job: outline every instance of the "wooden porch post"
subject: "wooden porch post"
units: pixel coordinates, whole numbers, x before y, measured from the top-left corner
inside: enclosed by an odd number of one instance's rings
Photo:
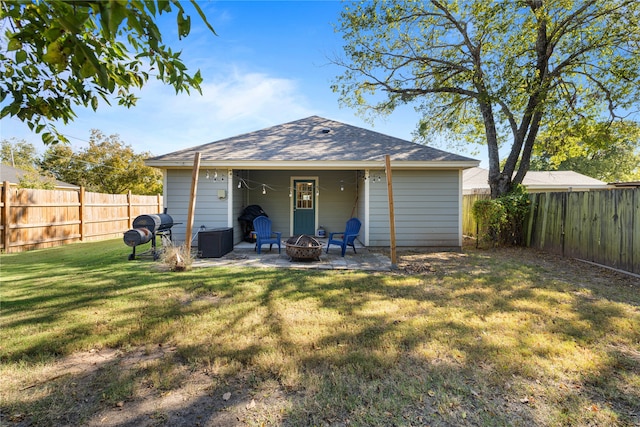
[[[201,154],[200,152],[196,152],[192,174],[191,190],[190,197],[190,202],[188,210],[187,222],[186,231],[186,249],[190,248],[191,244],[191,236],[193,227],[196,201],[198,179],[199,175],[199,170]]]
[[[391,264],[392,269],[397,268],[396,245],[395,221],[394,206],[393,197],[392,180],[392,176],[390,160],[390,156],[386,154],[385,159],[385,168],[387,184],[388,194],[389,213],[390,229],[390,240],[391,260]]]

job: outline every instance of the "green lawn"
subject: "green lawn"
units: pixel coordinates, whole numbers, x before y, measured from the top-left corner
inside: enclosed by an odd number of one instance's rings
[[[443,254],[401,253],[399,265],[414,267],[391,273],[225,268],[205,268],[173,273],[150,260],[127,261],[128,249],[119,239],[1,256],[0,375],[0,425],[307,425],[412,426],[416,425],[525,426],[640,426],[640,281],[577,262],[559,261],[525,250],[511,249]]]

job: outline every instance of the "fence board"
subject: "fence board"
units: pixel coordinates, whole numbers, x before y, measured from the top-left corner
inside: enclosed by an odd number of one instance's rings
[[[2,235],[0,248],[5,252],[18,252],[26,250],[43,248],[75,242],[81,240],[100,240],[118,237],[131,227],[134,217],[143,214],[162,212],[162,196],[146,196],[126,194],[108,194],[85,192],[83,188],[78,191],[26,189],[18,189],[5,182],[2,186],[0,229]]]

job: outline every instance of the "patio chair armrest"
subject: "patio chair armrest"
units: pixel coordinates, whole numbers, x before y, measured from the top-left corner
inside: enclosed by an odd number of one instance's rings
[[[277,235],[275,236],[279,239],[281,239],[282,232],[274,232],[271,234]]]

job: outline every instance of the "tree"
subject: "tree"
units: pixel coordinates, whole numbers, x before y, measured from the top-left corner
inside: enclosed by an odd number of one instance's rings
[[[137,98],[132,94],[135,89],[143,87],[153,73],[164,83],[172,85],[177,92],[193,89],[200,91],[201,76],[199,71],[191,75],[180,58],[180,54],[163,44],[162,36],[155,21],[162,14],[177,11],[178,34],[181,39],[190,33],[190,19],[179,0],[117,1],[79,1],[39,0],[35,1],[0,1],[2,36],[0,54],[2,69],[0,76],[0,102],[7,102],[0,112],[0,117],[15,116],[37,133],[42,133],[43,143],[50,144],[59,141],[69,142],[55,128],[51,122],[61,120],[65,125],[75,117],[74,109],[79,106],[90,107],[97,110],[100,98],[109,104],[113,98],[126,107],[135,106]],[[190,1],[210,30],[215,33],[196,1]]]
[[[101,131],[93,129],[89,141],[89,146],[74,154],[69,145],[54,145],[46,151],[41,162],[42,169],[53,172],[57,179],[85,187],[91,191],[113,194],[120,194],[130,190],[135,194],[145,194],[150,195],[162,193],[162,174],[159,170],[144,165],[144,159],[151,155],[147,152],[138,154],[134,152],[131,146],[125,144],[120,140],[118,135],[105,136]]]
[[[531,170],[572,170],[607,182],[640,180],[640,126],[637,122],[623,121],[614,123],[602,122],[592,124],[582,123],[565,128],[555,126],[553,132],[544,131],[540,133],[538,145],[534,148],[531,164]]]
[[[26,141],[24,140],[17,140],[14,138],[0,140],[0,159],[1,163],[25,170],[37,169],[38,159],[38,155],[34,146]]]
[[[580,117],[593,119],[605,113],[614,118],[637,104],[640,94],[640,5],[636,0],[463,0],[400,1],[368,0],[343,10],[337,29],[343,33],[345,57],[333,60],[346,69],[332,85],[343,104],[360,108],[362,113],[388,114],[401,104],[413,104],[423,116],[417,127],[418,137],[427,140],[432,133],[487,145],[492,198],[508,193],[526,174],[539,130],[553,131],[554,122]],[[500,147],[509,148],[504,167],[500,168]]]
[[[41,170],[39,166],[39,157],[34,145],[23,140],[17,140],[12,137],[9,141],[5,139],[0,142],[0,159],[2,164],[9,165],[24,172],[19,178],[17,183],[18,187],[23,188],[54,189],[56,185],[55,177],[50,173]]]

